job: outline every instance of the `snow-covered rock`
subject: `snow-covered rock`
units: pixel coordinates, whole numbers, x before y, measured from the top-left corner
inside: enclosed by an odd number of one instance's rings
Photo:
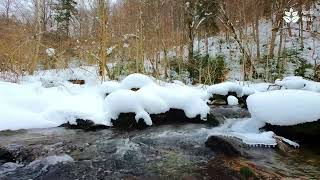
[[[298,90],[279,90],[277,91],[273,91],[262,93],[258,93],[250,96],[247,100],[248,108],[251,114],[253,119],[264,122],[274,125],[281,125],[285,126],[294,125],[307,122],[311,122],[316,121],[320,119],[320,94],[315,92]]]
[[[227,94],[231,92],[236,93],[237,97],[242,97],[243,95],[243,89],[239,84],[231,82],[223,82],[225,83],[216,84],[208,87],[207,91],[209,95],[209,96],[216,95],[220,95],[224,96],[229,95]]]
[[[276,85],[284,87],[286,89],[302,89],[307,85],[307,81],[305,80],[301,77],[298,77],[295,76],[291,77],[287,77],[282,80],[276,80],[275,83]]]
[[[189,90],[185,87],[180,87],[173,88],[160,86],[156,84],[150,84],[143,87],[139,90],[135,92],[130,90],[119,90],[112,93],[106,97],[105,101],[106,121],[107,119],[106,125],[111,125],[111,120],[116,120],[121,113],[136,113],[135,120],[137,121],[142,118],[147,125],[152,125],[150,114],[159,114],[167,112],[171,109],[176,109],[183,110],[188,118],[194,118],[200,114],[201,119],[205,119],[209,113],[210,109],[206,102],[202,97],[201,94],[194,93],[194,90]]]

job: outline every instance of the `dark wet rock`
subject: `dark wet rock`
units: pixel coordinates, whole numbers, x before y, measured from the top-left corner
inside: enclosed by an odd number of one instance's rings
[[[137,122],[135,119],[135,113],[121,113],[118,118],[117,120],[112,120],[113,127],[123,130],[141,129],[144,129],[148,127],[142,119],[141,119]]]
[[[206,121],[201,120],[200,115],[194,118],[188,118],[185,114],[183,110],[175,109],[170,109],[168,112],[159,114],[151,114],[150,116],[153,122],[154,127],[155,126],[173,124],[191,123],[198,124],[205,124],[207,123],[213,126],[215,126],[219,125],[219,123],[215,118],[213,115],[209,114]],[[124,129],[144,129],[149,127],[149,126],[145,124],[145,122],[141,119],[137,122],[136,122],[134,113],[125,113],[127,114],[121,113],[123,114],[120,114],[118,119],[112,121],[113,125],[115,128]]]
[[[210,97],[210,101],[214,102],[214,104],[219,104],[217,105],[222,104],[227,105],[228,103],[227,98],[230,96],[238,97],[236,92],[228,92],[228,94],[226,95],[213,94],[211,98]]]
[[[37,156],[41,154],[41,153],[42,152],[38,151],[31,152],[28,148],[21,145],[15,144],[11,144],[7,146],[6,147],[6,148],[11,154],[14,158],[14,162],[22,163],[29,162],[33,161]]]
[[[132,91],[139,91],[141,89],[139,88],[131,88]]]
[[[247,109],[247,101],[246,103],[248,96],[249,98],[249,95],[245,95],[243,96],[238,98],[240,106],[243,108]]]
[[[239,97],[236,92],[228,92],[228,94],[227,95],[223,95],[215,94],[210,98],[210,101],[215,105],[228,105],[228,100],[227,100],[229,96],[233,96],[237,98],[239,103],[239,107],[247,109],[247,103],[246,101],[248,97],[248,95],[246,95]]]
[[[238,144],[229,140],[228,140],[225,138],[217,136],[210,136],[205,143],[207,147],[208,147],[212,150],[217,154],[229,156],[240,156],[241,154],[241,153],[238,149],[240,148]]]
[[[102,125],[98,125],[93,122],[94,121],[88,120],[77,119],[76,122],[76,124],[70,124],[69,122],[61,125],[60,127],[64,127],[70,129],[81,129],[89,131],[94,131],[103,129],[107,129],[109,127]]]
[[[212,119],[213,118],[221,124],[225,121],[225,119],[245,118],[250,118],[251,116],[248,110],[239,107],[221,106],[212,106],[210,111],[210,115]]]
[[[225,119],[232,118],[246,118],[250,117],[250,113],[245,109],[239,107],[221,106],[212,106],[210,112],[207,116],[207,121],[201,120],[200,115],[194,118],[188,118],[185,114],[183,110],[177,109],[170,109],[168,112],[159,114],[151,114],[150,116],[153,122],[153,126],[156,126],[172,124],[185,124],[189,123],[194,124],[207,124],[213,127],[217,126],[225,121]],[[121,113],[116,121],[112,119],[113,127],[122,130],[133,130],[138,129],[142,130],[148,128],[149,126],[145,124],[142,118],[137,122],[135,118],[135,113]],[[98,130],[110,128],[106,126],[94,124],[94,122],[90,120],[77,119],[75,124],[66,123],[60,126],[70,129],[81,129],[89,131],[93,131]]]
[[[84,85],[85,84],[85,80],[77,80],[73,79],[71,80],[67,80],[73,84]]]
[[[0,165],[1,165],[8,162],[15,162],[15,159],[12,153],[6,149],[2,147],[0,147]]]
[[[319,121],[305,123],[292,126],[274,126],[276,125],[267,124],[263,129],[267,131],[272,131],[276,134],[280,136],[282,136],[288,139],[293,140],[299,143],[300,144],[311,144],[316,146],[320,146],[318,142],[320,138],[320,120],[317,120]]]

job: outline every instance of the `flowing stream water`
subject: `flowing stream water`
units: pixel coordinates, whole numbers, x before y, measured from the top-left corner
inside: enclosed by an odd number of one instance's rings
[[[0,132],[0,147],[5,147],[15,154],[15,162],[0,163],[0,179],[90,179],[243,179],[240,169],[247,167],[262,178],[280,179],[285,177],[289,178],[312,179],[320,179],[320,149],[313,147],[301,147],[300,149],[284,152],[275,148],[249,147],[238,147],[249,156],[242,157],[231,157],[218,155],[204,145],[211,127],[203,124],[176,124],[150,127],[144,130],[124,131],[109,129],[94,131],[73,130],[61,128],[39,129]],[[220,113],[216,110],[216,114]]]
[[[224,161],[223,157],[216,157],[214,152],[205,147],[206,133],[207,126],[198,124],[191,124],[187,125],[170,125],[155,127],[140,131],[121,132],[116,130],[103,130],[95,132],[87,132],[80,130],[68,130],[61,128],[27,130],[23,131],[8,131],[0,133],[0,145],[6,147],[13,149],[20,153],[20,164],[13,163],[9,166],[5,164],[0,167],[0,179],[103,179],[107,177],[110,179],[118,179],[134,177],[145,179],[151,178],[160,179],[170,178],[175,179],[185,178],[206,179],[211,179],[210,171],[215,171],[220,177],[237,178],[236,171],[231,166],[222,171],[219,166],[219,164],[215,164],[215,159]],[[271,175],[276,174],[276,177],[287,177],[311,179],[316,179],[320,177],[320,156],[319,152],[303,148],[293,152],[282,152],[278,150],[270,148],[245,148],[245,151],[251,156],[248,158],[241,158],[237,160],[237,164],[250,167],[255,166]]]

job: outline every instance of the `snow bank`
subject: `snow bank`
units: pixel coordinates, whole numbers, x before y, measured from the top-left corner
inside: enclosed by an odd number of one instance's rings
[[[89,83],[93,85],[94,84],[96,85],[100,83],[100,81],[98,75],[97,76],[98,68],[93,66],[85,66],[76,68],[60,69],[56,69],[41,71],[36,71],[34,75],[30,75],[22,77],[21,82],[23,84],[37,83],[41,82],[42,83],[44,87],[52,87],[64,85],[69,80],[85,80],[87,85],[87,83]]]
[[[9,129],[13,130],[35,128],[43,128],[56,127],[67,122],[75,122],[76,118],[87,119],[92,119],[99,123],[103,120],[102,115],[102,111],[103,99],[96,93],[91,91],[91,89],[80,91],[75,89],[76,93],[70,92],[74,89],[69,89],[56,87],[52,88],[43,88],[38,83],[32,84],[26,84],[22,85],[10,83],[0,82],[0,130],[4,130]]]
[[[188,118],[193,118],[199,115],[205,120],[210,109],[206,102],[206,91],[200,88],[176,84],[166,83],[162,86],[155,83],[151,77],[139,74],[134,74],[129,76],[119,83],[115,81],[110,81],[100,84],[90,81],[83,86],[71,84],[65,80],[71,77],[65,72],[61,73],[62,77],[54,77],[54,72],[46,71],[48,78],[52,79],[54,84],[59,81],[59,83],[49,87],[40,82],[40,76],[38,75],[25,77],[24,81],[20,84],[0,82],[0,130],[12,129],[10,130],[37,128],[46,128],[55,127],[68,122],[72,124],[76,123],[76,119],[92,120],[94,123],[111,126],[111,120],[116,120],[121,113],[129,113],[131,112],[136,114],[136,120],[143,119],[149,125],[153,125],[149,114],[158,114],[168,112],[171,108],[183,110]],[[135,91],[130,90],[132,88],[137,88],[141,90]]]
[[[285,126],[294,125],[307,122],[311,122],[316,121],[320,119],[320,94],[315,92],[298,90],[279,90],[277,91],[273,91],[262,93],[258,93],[250,96],[247,100],[248,108],[253,118],[260,121],[269,123],[273,125],[280,125]]]

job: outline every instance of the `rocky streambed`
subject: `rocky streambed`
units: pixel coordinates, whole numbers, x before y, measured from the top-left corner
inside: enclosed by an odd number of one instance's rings
[[[284,152],[275,148],[253,148],[245,146],[235,140],[222,141],[223,145],[214,148],[206,147],[206,141],[210,125],[204,124],[178,124],[155,126],[142,130],[127,130],[108,129],[93,131],[89,131],[60,128],[24,130],[14,131],[0,131],[0,179],[88,179],[251,179],[257,178],[264,179],[280,179],[285,177],[307,179],[317,179],[320,175],[320,151],[314,148],[305,148]],[[217,121],[221,121],[225,118],[240,118],[247,117],[248,113],[241,108],[220,107],[211,109]],[[239,153],[227,154],[223,152],[233,147]]]

